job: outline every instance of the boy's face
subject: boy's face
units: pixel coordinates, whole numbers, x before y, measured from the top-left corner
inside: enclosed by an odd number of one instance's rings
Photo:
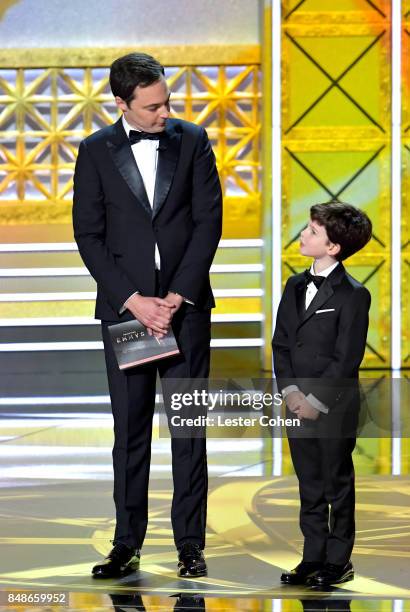
[[[321,259],[327,256],[335,257],[340,250],[340,246],[334,244],[329,241],[325,227],[321,225],[316,221],[310,220],[306,228],[300,233],[300,254],[317,259]]]

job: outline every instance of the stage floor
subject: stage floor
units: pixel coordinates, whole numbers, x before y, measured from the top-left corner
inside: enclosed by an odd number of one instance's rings
[[[410,483],[408,477],[372,476],[357,477],[357,538],[353,557],[356,579],[326,593],[298,587],[285,587],[280,584],[280,573],[299,563],[302,543],[298,522],[298,491],[295,476],[270,476],[271,462],[262,454],[262,440],[209,440],[210,483],[206,556],[210,575],[195,581],[176,577],[176,556],[169,517],[171,497],[169,440],[154,440],[150,490],[150,517],[148,535],[143,548],[140,570],[118,580],[98,581],[91,578],[90,569],[110,548],[114,528],[111,473],[111,421],[109,415],[77,415],[73,419],[42,417],[4,418],[0,424],[1,483],[0,568],[1,610],[23,609],[11,604],[6,608],[6,595],[8,591],[69,592],[69,610],[229,610],[289,612],[299,610],[362,610],[402,612],[410,610]]]

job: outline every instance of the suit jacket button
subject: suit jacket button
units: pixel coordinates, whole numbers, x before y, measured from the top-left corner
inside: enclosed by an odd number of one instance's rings
[[[296,346],[299,347],[303,346],[303,343],[299,341],[299,342],[296,343]]]

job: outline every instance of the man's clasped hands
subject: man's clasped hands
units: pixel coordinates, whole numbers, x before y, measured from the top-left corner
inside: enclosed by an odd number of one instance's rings
[[[162,338],[168,331],[170,327],[172,319],[175,314],[179,309],[184,301],[183,297],[176,293],[169,292],[165,298],[153,297],[148,297],[137,294],[132,295],[125,303],[126,308],[147,328],[149,335],[154,335],[158,338]]]

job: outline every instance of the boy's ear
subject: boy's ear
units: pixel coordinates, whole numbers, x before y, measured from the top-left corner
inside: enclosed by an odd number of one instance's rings
[[[330,242],[328,249],[328,254],[332,256],[332,257],[336,257],[340,252],[341,251],[341,247],[340,244]]]

